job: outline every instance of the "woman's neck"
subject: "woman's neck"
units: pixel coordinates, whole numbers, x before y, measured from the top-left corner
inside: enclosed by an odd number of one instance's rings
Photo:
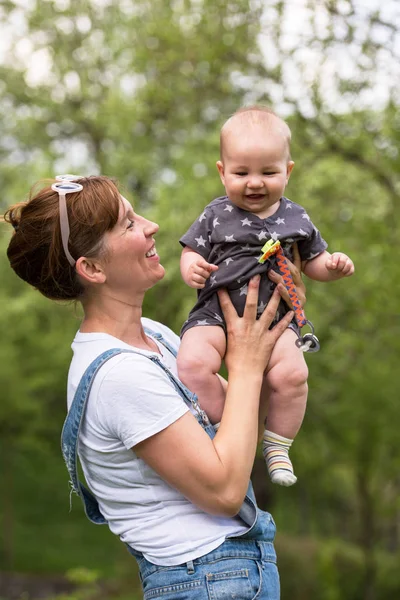
[[[129,303],[112,296],[97,297],[83,300],[84,317],[79,330],[83,333],[94,333],[96,332],[109,334],[130,345],[140,348],[159,352],[154,342],[145,335],[143,327],[141,323],[142,311],[142,299]]]

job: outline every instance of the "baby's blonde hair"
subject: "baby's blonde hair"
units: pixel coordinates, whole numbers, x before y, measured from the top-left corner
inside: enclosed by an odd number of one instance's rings
[[[288,160],[290,160],[290,152],[291,132],[289,127],[286,122],[267,106],[259,105],[253,105],[239,108],[224,124],[221,129],[220,136],[220,157],[223,161],[223,153],[226,140],[227,134],[232,131],[237,124],[256,125],[266,127],[267,130],[273,128],[281,133],[287,146],[288,156]]]

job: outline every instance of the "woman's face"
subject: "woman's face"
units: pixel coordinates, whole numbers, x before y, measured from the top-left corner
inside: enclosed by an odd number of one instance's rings
[[[125,291],[130,295],[134,293],[143,293],[153,286],[163,278],[165,271],[159,261],[153,236],[159,229],[158,225],[134,213],[133,208],[127,200],[122,195],[118,221],[114,228],[106,234],[104,239],[108,254],[107,262],[104,267],[108,286],[114,291]]]

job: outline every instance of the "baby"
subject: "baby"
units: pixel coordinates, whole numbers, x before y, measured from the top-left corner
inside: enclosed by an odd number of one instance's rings
[[[181,331],[182,340],[178,357],[179,376],[186,386],[198,395],[200,404],[215,424],[222,416],[225,392],[223,380],[217,375],[226,349],[225,325],[216,292],[217,288],[226,288],[238,313],[243,314],[248,280],[256,274],[261,274],[258,313],[262,313],[274,289],[267,273],[275,264],[275,257],[271,256],[263,265],[258,262],[262,247],[268,239],[279,240],[286,257],[293,260],[293,243],[297,244],[302,263],[302,271],[313,280],[330,281],[353,275],[354,267],[350,258],[339,251],[331,254],[326,251],[327,245],[303,208],[283,196],[294,165],[290,155],[291,132],[287,124],[272,111],[262,105],[239,109],[222,127],[220,139],[220,159],[216,164],[227,195],[212,201],[180,240],[183,247],[181,262],[182,277],[189,286],[198,290],[198,299]],[[265,376],[260,402],[260,418],[264,428],[263,453],[272,482],[287,486],[294,484],[297,480],[289,456],[289,449],[302,424],[306,406],[308,369],[302,351],[295,345],[297,325],[294,320],[275,345]],[[278,320],[290,309],[281,301],[276,318]]]

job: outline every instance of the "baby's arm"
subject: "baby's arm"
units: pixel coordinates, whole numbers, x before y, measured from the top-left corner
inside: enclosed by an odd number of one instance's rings
[[[324,251],[316,257],[310,260],[305,262],[302,269],[305,274],[310,278],[314,280],[325,282],[337,280],[346,277],[351,276],[354,272],[354,265],[351,259],[347,255],[340,252],[331,253]]]
[[[186,284],[193,288],[200,289],[204,288],[206,280],[209,278],[212,272],[217,270],[218,266],[207,262],[201,255],[190,248],[187,245],[182,252],[180,262],[181,275]]]

